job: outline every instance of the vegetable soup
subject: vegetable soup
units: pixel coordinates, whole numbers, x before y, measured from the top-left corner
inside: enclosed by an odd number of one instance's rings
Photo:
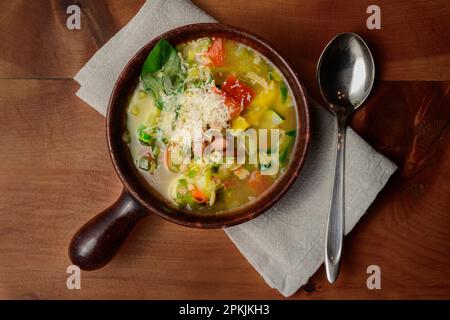
[[[255,199],[265,191],[284,173],[289,162],[296,135],[296,113],[291,92],[281,72],[262,55],[249,47],[230,39],[213,37],[193,40],[174,47],[166,39],[161,39],[149,54],[142,68],[140,79],[126,107],[127,128],[122,137],[128,146],[135,166],[151,187],[172,201],[178,206],[202,214],[218,214],[243,205]],[[258,138],[255,161],[249,161],[252,154],[251,143],[244,139],[234,145],[229,140],[251,130],[256,133]],[[227,151],[236,151],[237,145],[243,148],[244,162],[238,162],[238,156]],[[267,135],[267,145],[260,145],[263,135]],[[274,131],[277,139],[273,141]],[[207,149],[209,156],[204,156]]]

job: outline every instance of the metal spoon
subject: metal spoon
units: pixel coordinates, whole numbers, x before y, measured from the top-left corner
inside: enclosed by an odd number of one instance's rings
[[[344,185],[345,139],[347,122],[351,114],[362,104],[369,94],[374,82],[375,68],[373,58],[369,49],[363,40],[357,35],[353,33],[342,33],[331,40],[321,54],[317,68],[317,75],[320,91],[329,108],[335,114],[338,128],[337,135],[337,151],[333,189],[327,227],[325,253],[325,264],[328,281],[332,283],[336,281],[339,273],[339,268],[343,245],[345,208],[344,203]]]

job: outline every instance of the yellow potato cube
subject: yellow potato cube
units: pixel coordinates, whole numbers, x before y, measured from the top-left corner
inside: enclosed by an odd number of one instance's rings
[[[246,130],[250,125],[243,116],[238,116],[238,117],[232,120],[232,129],[235,129]]]

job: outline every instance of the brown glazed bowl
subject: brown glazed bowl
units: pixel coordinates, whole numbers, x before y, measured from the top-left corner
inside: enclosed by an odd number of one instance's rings
[[[137,222],[152,212],[171,222],[190,227],[205,228],[222,228],[232,226],[253,219],[270,208],[286,193],[297,177],[303,165],[309,144],[310,136],[309,104],[305,90],[294,70],[274,48],[258,36],[231,26],[214,23],[191,24],[174,29],[152,40],[133,56],[120,75],[113,89],[109,103],[107,117],[107,138],[110,155],[115,169],[124,186],[124,190],[117,201],[110,207],[96,216],[79,229],[72,239],[69,250],[69,256],[74,264],[85,270],[97,269],[107,264],[113,257]],[[243,206],[222,214],[207,216],[185,211],[175,206],[168,200],[157,192],[151,189],[136,170],[127,147],[121,138],[125,128],[125,108],[127,100],[137,84],[142,66],[150,51],[161,38],[166,38],[172,45],[207,36],[214,36],[235,40],[255,49],[271,61],[284,75],[292,91],[296,106],[297,122],[297,134],[290,162],[285,173],[267,190],[255,200]]]

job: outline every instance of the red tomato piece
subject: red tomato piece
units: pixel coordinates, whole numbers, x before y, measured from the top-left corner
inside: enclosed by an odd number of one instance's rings
[[[236,75],[231,74],[227,76],[227,77],[224,83],[222,84],[221,89],[223,91],[237,103],[242,107],[242,111],[250,104],[254,96],[254,92],[249,86],[237,79]]]
[[[226,95],[225,96],[225,104],[228,109],[230,116],[231,119],[238,117],[243,110],[243,107],[232,99],[230,96]]]
[[[212,64],[216,66],[220,66],[223,65],[224,61],[223,50],[223,40],[220,38],[214,38],[213,42],[209,49],[208,48],[207,54],[210,58],[212,62]]]
[[[215,87],[212,89],[218,94],[224,97],[225,97],[225,104],[228,109],[230,116],[231,119],[233,119],[240,115],[240,114],[243,110],[243,107],[236,102],[228,95],[223,91]]]

